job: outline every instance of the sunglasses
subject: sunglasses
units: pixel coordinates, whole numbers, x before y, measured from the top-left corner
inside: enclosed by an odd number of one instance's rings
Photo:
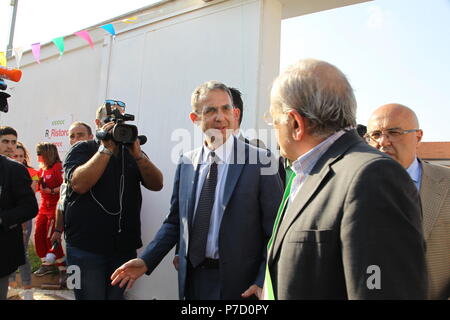
[[[126,104],[124,102],[115,100],[105,100],[105,104],[116,105],[120,107],[125,108]]]

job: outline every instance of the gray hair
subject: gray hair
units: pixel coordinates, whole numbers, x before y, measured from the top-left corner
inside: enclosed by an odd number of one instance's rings
[[[191,104],[193,112],[198,113],[199,109],[201,105],[201,101],[210,91],[217,90],[221,90],[225,92],[229,95],[231,101],[233,101],[232,99],[232,95],[228,87],[224,84],[220,82],[212,80],[213,81],[208,81],[202,84],[196,88],[192,94],[191,99]]]
[[[344,74],[336,67],[326,62],[312,59],[301,60],[286,69],[283,73],[278,76],[273,85],[271,94],[273,103],[282,109],[283,113],[291,110],[295,110],[301,115],[307,118],[307,125],[308,133],[315,136],[327,136],[341,129],[356,126],[356,100],[351,86]]]

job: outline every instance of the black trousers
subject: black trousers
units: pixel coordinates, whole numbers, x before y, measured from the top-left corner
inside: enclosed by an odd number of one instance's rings
[[[219,264],[217,260],[206,259],[204,263],[195,268],[188,262],[186,282],[186,300],[222,300],[221,294],[220,273]]]

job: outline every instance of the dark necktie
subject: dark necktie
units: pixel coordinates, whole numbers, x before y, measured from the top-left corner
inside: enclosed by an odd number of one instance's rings
[[[193,225],[191,231],[189,243],[189,251],[188,253],[189,259],[194,268],[201,264],[204,261],[211,214],[215,198],[215,193],[217,182],[217,164],[215,160],[215,153],[211,151],[210,156],[211,165],[210,166],[209,171],[203,185],[198,203]]]

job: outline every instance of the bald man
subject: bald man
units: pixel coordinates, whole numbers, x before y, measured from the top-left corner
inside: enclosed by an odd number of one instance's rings
[[[416,114],[408,107],[398,104],[387,104],[376,109],[369,119],[368,132],[365,137],[368,143],[379,150],[389,155],[398,162],[406,169],[420,193],[423,213],[423,227],[424,237],[427,244],[426,258],[428,271],[429,299],[449,299],[450,295],[450,175],[450,169],[442,166],[432,164],[417,158],[417,148],[423,136],[423,132],[420,128]]]

